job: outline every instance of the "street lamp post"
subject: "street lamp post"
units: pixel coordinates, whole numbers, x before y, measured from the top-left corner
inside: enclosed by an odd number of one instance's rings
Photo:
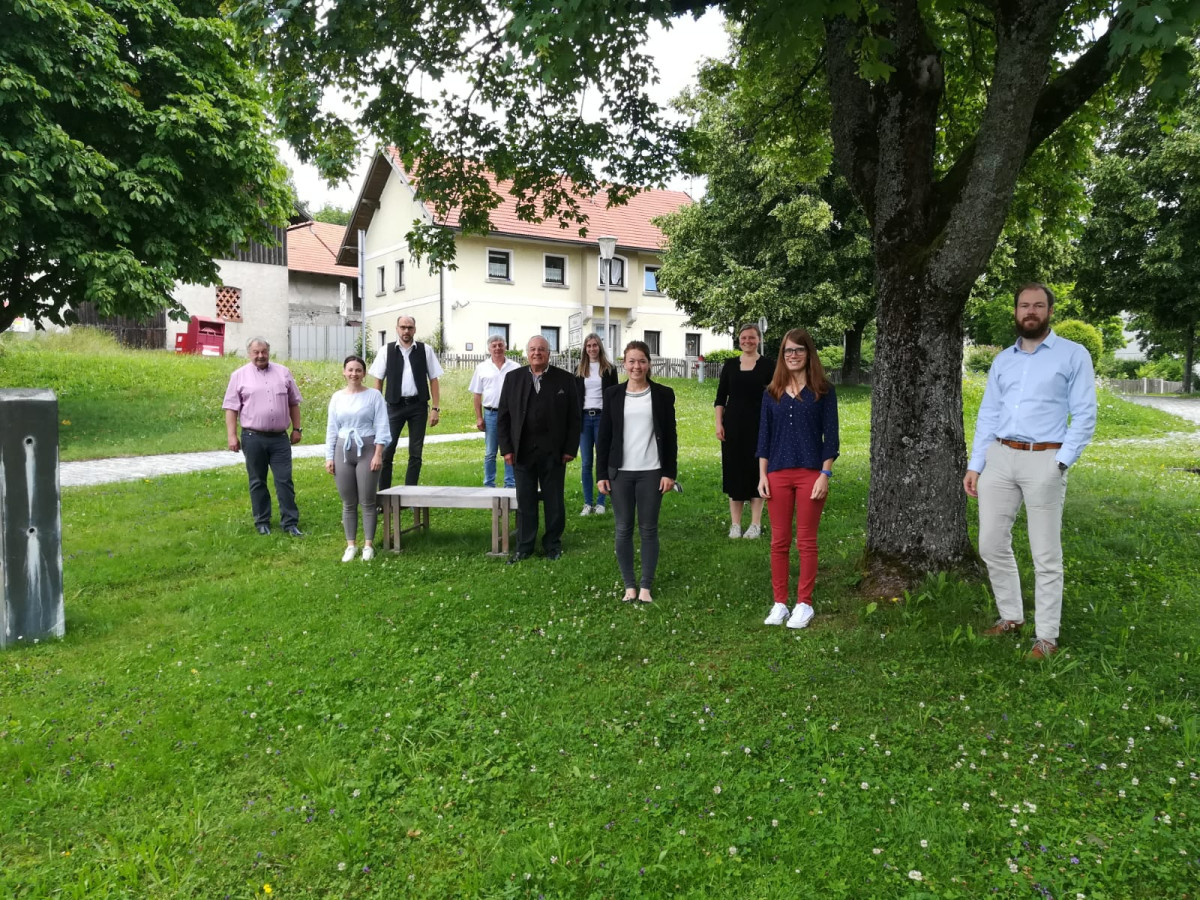
[[[604,343],[607,347],[611,342],[609,293],[611,278],[611,262],[613,258],[617,241],[615,236],[600,236],[598,240],[600,256],[606,268],[602,273],[604,288]],[[614,347],[609,346],[609,352],[615,356],[616,351]]]

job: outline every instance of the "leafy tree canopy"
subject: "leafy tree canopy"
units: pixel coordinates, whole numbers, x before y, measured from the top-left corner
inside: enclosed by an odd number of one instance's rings
[[[1190,390],[1190,369],[1195,357],[1196,330],[1200,322],[1200,186],[1195,178],[1200,171],[1200,96],[1194,88],[1186,94],[1177,110],[1167,116],[1132,97],[1122,102],[1110,128],[1106,130],[1091,189],[1092,208],[1080,244],[1080,270],[1076,291],[1097,310],[1104,313],[1131,312],[1133,328],[1151,356],[1166,352],[1182,352],[1185,356],[1185,390]]]
[[[336,206],[327,202],[318,210],[313,215],[313,220],[321,222],[345,226],[349,223],[351,215],[349,211]]]
[[[166,0],[17,0],[5,4],[0,37],[0,332],[21,315],[63,324],[74,304],[93,302],[101,314],[147,315],[175,304],[170,295],[176,282],[213,282],[218,275],[213,257],[227,255],[231,246],[273,239],[267,223],[286,221],[286,178],[268,134],[261,90],[230,25],[220,18],[218,3],[193,0],[182,7]]]
[[[1188,53],[1179,44],[1200,19],[1200,0],[663,0],[614,4],[608,0],[433,0],[405,5],[382,0],[321,5],[290,0],[245,0],[237,16],[258,38],[284,129],[299,153],[335,177],[344,176],[358,126],[402,148],[407,165],[420,158],[419,189],[438,214],[460,205],[466,231],[486,231],[496,202],[481,169],[513,179],[524,218],[559,220],[572,229],[586,225],[562,176],[620,202],[637,185],[656,185],[689,149],[686,134],[649,100],[645,88],[655,73],[642,43],[649,23],[718,6],[738,26],[745,79],[764,102],[758,117],[765,143],[800,169],[817,175],[835,164],[870,226],[878,310],[867,544],[869,579],[875,589],[889,592],[888,571],[905,579],[973,560],[960,481],[966,464],[961,389],[963,314],[972,288],[986,267],[1010,213],[1018,178],[1042,146],[1061,144],[1065,159],[1081,152],[1064,126],[1107,84],[1144,85],[1164,97],[1188,84]],[[453,255],[453,234],[433,228],[410,236],[410,249],[437,262]],[[333,84],[364,110],[353,124],[322,110],[323,86]],[[604,115],[592,121],[582,113],[585,97],[600,91]],[[469,85],[462,92],[440,90],[455,77]]]

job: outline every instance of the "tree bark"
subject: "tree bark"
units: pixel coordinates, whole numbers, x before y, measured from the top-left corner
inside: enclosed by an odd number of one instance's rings
[[[1185,334],[1184,357],[1184,365],[1182,391],[1186,394],[1191,394],[1194,376],[1193,369],[1195,362],[1195,352],[1196,322],[1188,323]]]
[[[862,383],[862,342],[866,323],[856,323],[853,327],[844,331],[843,336],[843,346],[844,352],[841,373],[841,383],[845,385],[856,385]]]

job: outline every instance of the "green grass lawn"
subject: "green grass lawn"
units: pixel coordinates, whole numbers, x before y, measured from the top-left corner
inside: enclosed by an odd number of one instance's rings
[[[508,566],[487,556],[487,513],[435,510],[432,534],[413,539],[403,555],[341,565],[340,502],[318,459],[297,462],[296,477],[305,540],[253,535],[244,472],[237,468],[63,492],[67,638],[0,654],[0,896],[23,898],[271,897],[935,897],[1178,898],[1200,891],[1200,717],[1194,680],[1200,647],[1200,486],[1197,431],[1179,420],[1103,395],[1098,439],[1072,471],[1064,533],[1067,566],[1061,654],[1043,665],[1022,659],[1029,642],[980,638],[995,614],[985,585],[937,576],[895,602],[868,603],[854,594],[865,531],[870,395],[860,388],[840,391],[843,449],[823,524],[814,626],[802,633],[762,627],[770,599],[767,541],[729,541],[711,413],[714,384],[672,383],[679,396],[683,496],[668,496],[662,514],[662,555],[653,608],[621,604],[610,518],[569,518],[563,560]],[[117,353],[110,377],[126,387],[96,387],[65,414],[81,419],[145,377],[169,405],[186,387],[203,413],[218,405],[231,362]],[[430,446],[423,482],[473,484],[479,479],[479,444]],[[314,414],[337,384],[337,369],[310,384]],[[219,445],[223,432],[218,421],[179,428],[198,437]],[[568,513],[582,505],[577,464],[568,472]],[[0,371],[10,385],[15,356],[7,343]],[[982,383],[970,382],[965,391],[972,418]],[[103,451],[95,440],[77,443],[83,457]]]

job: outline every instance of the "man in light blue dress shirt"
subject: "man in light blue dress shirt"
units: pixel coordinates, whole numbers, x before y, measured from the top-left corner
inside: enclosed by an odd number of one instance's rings
[[[992,364],[977,421],[973,445],[963,485],[967,495],[979,498],[979,552],[987,566],[1000,620],[983,633],[995,635],[1018,631],[1025,621],[1018,569],[1012,548],[1012,525],[1023,502],[1026,508],[1029,537],[1035,572],[1035,613],[1036,639],[1029,656],[1040,660],[1057,653],[1063,589],[1061,522],[1069,467],[1075,463],[1094,434],[1097,410],[1093,366],[1086,348],[1058,336],[1050,328],[1055,295],[1044,284],[1024,284],[1016,293],[1014,317],[1019,340],[999,354]]]

